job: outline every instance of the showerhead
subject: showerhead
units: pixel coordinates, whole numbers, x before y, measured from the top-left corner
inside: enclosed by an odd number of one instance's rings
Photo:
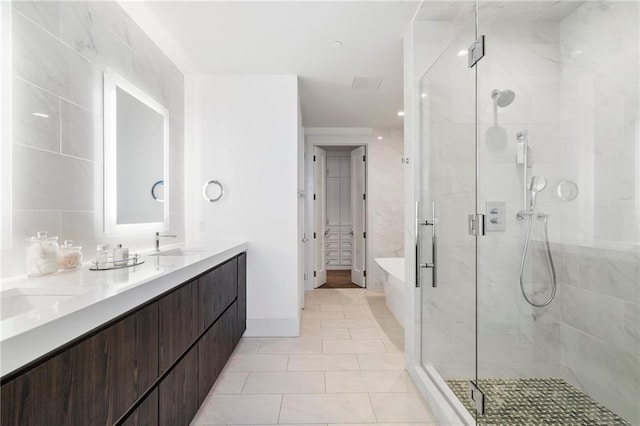
[[[515,98],[515,93],[511,90],[507,89],[503,90],[494,89],[491,94],[491,98],[494,100],[494,104],[502,108],[509,106]]]
[[[547,179],[542,176],[533,176],[530,181],[529,190],[531,193],[530,210],[534,210],[536,202],[537,194],[545,189],[547,185]]]
[[[533,193],[541,192],[541,191],[545,189],[547,185],[547,181],[545,177],[541,176],[533,176],[530,181],[529,190]]]

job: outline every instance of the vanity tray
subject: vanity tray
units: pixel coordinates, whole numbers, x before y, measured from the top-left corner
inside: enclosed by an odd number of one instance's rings
[[[113,256],[109,256],[107,262],[98,263],[97,261],[92,261],[89,269],[94,271],[103,270],[108,270],[121,269],[135,266],[143,264],[144,260],[138,254],[134,254],[125,260],[121,260],[117,261],[118,263],[125,262],[127,264],[120,264],[116,265],[113,260]]]

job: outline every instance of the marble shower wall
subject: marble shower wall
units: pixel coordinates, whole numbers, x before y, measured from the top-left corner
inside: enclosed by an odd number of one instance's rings
[[[404,247],[403,230],[404,226],[403,211],[403,197],[404,193],[403,172],[403,131],[395,129],[379,129],[377,133],[383,135],[383,139],[370,142],[367,146],[368,165],[367,174],[368,201],[367,206],[367,237],[369,241],[367,257],[367,287],[372,290],[382,290],[382,284],[385,278],[384,273],[377,265],[373,259],[383,257],[404,257]]]
[[[556,5],[566,13],[541,14],[544,19],[533,19],[526,9],[531,3],[514,4],[508,16],[489,18],[481,12],[479,33],[487,36],[488,54],[478,63],[478,142],[480,166],[478,198],[480,212],[488,201],[506,202],[506,232],[489,232],[478,244],[478,373],[484,377],[562,377],[633,424],[640,423],[637,396],[640,392],[640,203],[640,33],[640,5],[636,2],[589,2],[582,4],[567,2]],[[440,288],[424,288],[423,323],[424,363],[434,365],[445,378],[473,377],[475,325],[474,311],[474,250],[465,229],[467,213],[474,211],[474,90],[458,61],[467,45],[454,41],[423,80],[423,127],[426,140],[424,187],[435,178],[438,183],[426,197],[437,197],[442,221],[440,242]],[[515,213],[522,208],[522,166],[515,165],[516,131],[528,129],[533,165],[528,175],[546,176],[549,186],[538,196],[538,209],[549,214],[549,230],[558,278],[558,295],[548,308],[539,309],[528,306],[521,295],[518,279],[525,224],[515,220]],[[550,290],[541,222],[536,220],[525,275],[526,289],[541,302]],[[495,137],[491,90],[512,89],[517,95],[512,105],[498,109],[497,121],[507,138]],[[555,192],[557,184],[566,178],[579,183],[579,197],[571,202],[560,201]]]
[[[184,79],[182,74],[115,1],[102,2],[48,1],[39,2],[19,1],[12,4],[12,49],[13,201],[13,248],[2,250],[2,277],[24,274],[24,238],[43,230],[62,239],[71,239],[84,247],[86,260],[92,259],[96,243],[123,243],[134,249],[152,248],[152,235],[141,235],[115,239],[102,235],[103,149],[103,72],[110,69],[123,76],[170,110],[171,229],[184,239],[184,131]],[[48,118],[33,116],[34,112],[46,114]]]
[[[620,415],[632,424],[640,424],[640,409],[637,398],[640,393],[640,32],[640,3],[625,2],[587,2],[559,23],[559,35],[561,50],[561,145],[567,170],[580,187],[580,196],[572,203],[560,203],[558,215],[562,215],[561,243],[554,247],[563,261],[560,273],[561,335],[563,375],[565,379]]]

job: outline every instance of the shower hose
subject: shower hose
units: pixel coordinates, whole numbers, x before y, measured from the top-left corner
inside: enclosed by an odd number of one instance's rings
[[[547,306],[554,298],[556,294],[557,285],[555,269],[550,247],[548,235],[548,215],[540,212],[536,217],[544,222],[544,231],[546,250],[546,255],[547,263],[551,273],[552,285],[552,289],[551,294],[547,300],[543,303],[539,304],[530,299],[527,295],[524,288],[524,270],[532,228],[534,212],[528,216],[528,228],[521,261],[519,279],[521,291],[524,298],[530,305],[539,308]]]

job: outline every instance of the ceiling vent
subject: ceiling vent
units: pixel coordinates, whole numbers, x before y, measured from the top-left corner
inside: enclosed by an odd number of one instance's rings
[[[378,90],[382,82],[383,78],[381,77],[373,77],[359,76],[355,76],[353,79],[352,86],[350,86],[354,89],[369,89]]]

